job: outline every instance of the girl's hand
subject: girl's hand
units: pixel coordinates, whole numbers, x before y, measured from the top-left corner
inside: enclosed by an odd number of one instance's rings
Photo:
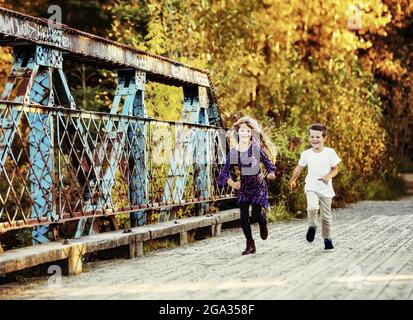
[[[296,186],[296,181],[290,181],[290,190],[293,190]]]
[[[233,182],[231,186],[233,188],[237,190],[239,190],[241,185],[239,181],[235,182]]]
[[[240,182],[238,181],[236,182],[231,179],[229,179],[227,183],[228,183],[229,186],[237,190],[240,189]]]

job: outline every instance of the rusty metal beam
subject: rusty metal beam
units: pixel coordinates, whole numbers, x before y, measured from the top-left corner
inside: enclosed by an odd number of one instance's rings
[[[174,60],[150,53],[100,37],[74,29],[62,24],[58,24],[50,20],[38,18],[18,12],[0,7],[0,41],[7,41],[0,44],[11,46],[19,46],[23,42],[43,45],[60,50],[64,53],[69,54],[69,59],[72,57],[91,58],[97,62],[104,62],[106,67],[119,68],[133,68],[147,73],[147,77],[150,81],[152,75],[156,77],[160,82],[172,85],[176,85],[180,86],[189,84],[210,87],[210,83],[207,71],[194,68]]]
[[[99,210],[88,212],[72,212],[70,213],[66,212],[62,214],[62,219],[56,223],[57,222],[52,222],[46,218],[36,219],[19,220],[11,222],[4,222],[0,223],[0,233],[13,229],[20,229],[30,227],[53,224],[62,224],[71,221],[76,221],[85,218],[109,217],[120,214],[132,213],[138,210],[141,211],[165,209],[169,209],[172,207],[180,207],[188,205],[200,204],[225,200],[232,200],[237,199],[235,195],[212,196],[208,198],[198,199],[200,198],[178,201],[174,201],[170,203],[157,203],[145,205],[137,205],[121,208],[115,208],[115,210],[105,211]]]

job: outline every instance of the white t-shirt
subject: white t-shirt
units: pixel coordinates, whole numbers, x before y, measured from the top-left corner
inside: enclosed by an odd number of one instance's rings
[[[328,174],[331,170],[331,168],[339,164],[341,160],[336,153],[334,149],[326,147],[325,146],[321,152],[315,152],[312,148],[306,150],[302,152],[298,164],[303,167],[308,166],[308,171],[307,175],[305,179],[305,186],[304,191],[314,191],[320,194],[325,197],[334,197],[335,193],[333,189],[332,179],[329,180],[327,185],[320,179]]]

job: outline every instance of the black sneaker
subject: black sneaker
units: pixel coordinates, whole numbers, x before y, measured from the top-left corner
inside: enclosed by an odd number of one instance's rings
[[[325,249],[327,251],[334,251],[334,247],[331,239],[324,239]]]
[[[314,227],[310,226],[307,232],[306,237],[306,238],[308,242],[312,242],[314,240],[316,231],[316,227]]]

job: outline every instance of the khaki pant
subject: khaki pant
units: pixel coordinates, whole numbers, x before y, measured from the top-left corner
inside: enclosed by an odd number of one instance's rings
[[[331,231],[332,217],[331,208],[332,198],[324,197],[317,193],[312,191],[306,191],[307,205],[307,212],[308,222],[310,226],[317,227],[317,215],[319,208],[322,221],[322,237],[325,239],[331,239]]]

